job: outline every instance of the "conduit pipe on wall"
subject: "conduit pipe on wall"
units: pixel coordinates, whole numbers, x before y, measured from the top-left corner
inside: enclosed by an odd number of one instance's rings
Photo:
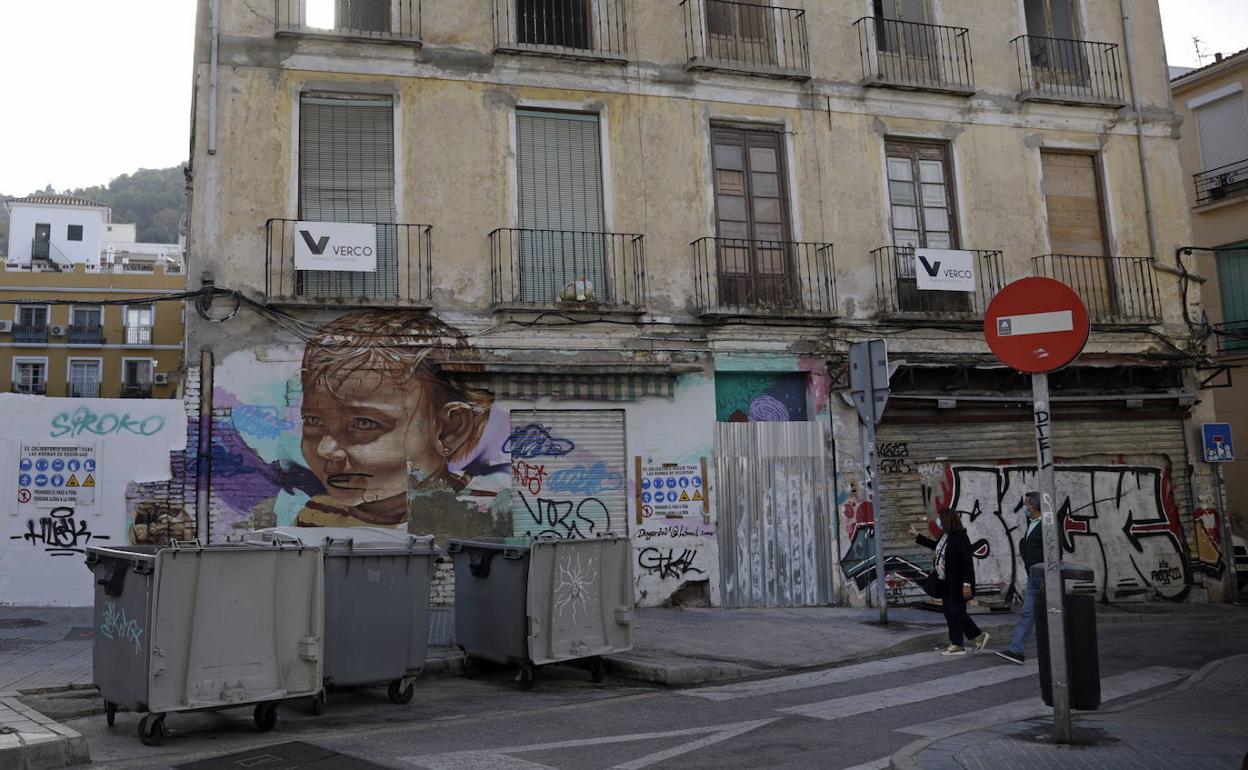
[[[211,155],[215,154],[217,150],[217,100],[219,49],[218,45],[220,29],[220,0],[210,0],[211,28],[210,55],[210,86],[208,140],[207,153]]]
[[[1121,0],[1122,26],[1133,110],[1136,116],[1137,145],[1145,207],[1145,212],[1149,245],[1149,256],[1156,263],[1158,256],[1157,241],[1152,193],[1144,144],[1145,140],[1142,111],[1137,82],[1137,73],[1128,0]]]

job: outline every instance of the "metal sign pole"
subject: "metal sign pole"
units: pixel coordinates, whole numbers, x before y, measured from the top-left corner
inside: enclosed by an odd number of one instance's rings
[[[1057,744],[1071,743],[1072,733],[1065,624],[1063,608],[1064,588],[1061,567],[1059,520],[1055,512],[1056,490],[1052,422],[1048,377],[1046,372],[1032,376],[1035,434],[1037,451],[1039,491],[1042,499],[1042,528],[1045,562],[1045,588],[1047,628],[1054,714],[1054,737]]]
[[[870,420],[862,422],[864,476],[872,507],[873,516],[874,556],[877,590],[877,597],[880,613],[880,622],[884,624],[888,623],[885,563],[883,553],[883,523],[878,484],[875,424]]]
[[[1225,573],[1227,579],[1229,596],[1232,603],[1237,603],[1239,599],[1238,592],[1238,577],[1234,557],[1234,550],[1229,518],[1224,502],[1223,480],[1220,463],[1213,463],[1213,469],[1217,501],[1217,509],[1221,524],[1222,550],[1221,556],[1226,560]]]
[[[887,346],[883,339],[850,344],[849,361],[852,397],[859,414],[862,443],[862,467],[873,515],[872,530],[875,548],[875,570],[881,623],[888,623],[885,563],[883,554],[884,534],[877,469],[876,426],[882,416],[890,394]]]

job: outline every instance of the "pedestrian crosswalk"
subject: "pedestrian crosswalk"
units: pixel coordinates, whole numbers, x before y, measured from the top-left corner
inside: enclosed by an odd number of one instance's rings
[[[933,665],[956,665],[955,661],[942,659],[928,651],[825,670],[711,687],[682,691],[683,695],[719,702],[826,686],[879,675],[895,673]]]

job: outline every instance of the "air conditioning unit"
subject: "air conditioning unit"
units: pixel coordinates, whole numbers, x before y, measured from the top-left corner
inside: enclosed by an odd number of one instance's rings
[[[159,385],[165,385],[169,384],[169,380],[170,376],[168,373],[155,373],[153,379],[154,384]]]
[[[0,320],[0,333],[12,333],[13,321],[7,320]]]
[[[55,325],[50,327],[50,332],[51,336],[60,337],[65,335],[66,331],[66,327],[59,325]]]

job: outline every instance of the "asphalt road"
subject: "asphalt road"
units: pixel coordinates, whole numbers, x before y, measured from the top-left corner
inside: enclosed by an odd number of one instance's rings
[[[499,671],[474,680],[447,678],[421,682],[412,704],[402,708],[386,703],[384,691],[331,692],[328,712],[318,718],[296,705],[283,706],[275,732],[257,733],[247,711],[169,716],[171,735],[160,748],[147,748],[137,741],[137,715],[119,714],[116,727],[108,730],[102,716],[68,722],[88,738],[95,768],[281,768],[314,767],[318,770],[376,767],[439,770],[516,770],[614,768],[856,768],[887,768],[887,756],[921,736],[937,736],[975,720],[987,724],[1021,717],[1039,695],[1033,661],[1021,668],[988,654],[946,659],[932,651],[839,668],[716,687],[684,690],[657,689],[617,679],[595,686],[586,671],[566,666],[542,669],[534,691],[519,691],[510,672]],[[1170,688],[1206,663],[1248,650],[1248,621],[1118,624],[1100,629],[1103,688],[1128,700]],[[302,752],[305,762],[281,759]],[[249,755],[213,760],[239,751]]]

